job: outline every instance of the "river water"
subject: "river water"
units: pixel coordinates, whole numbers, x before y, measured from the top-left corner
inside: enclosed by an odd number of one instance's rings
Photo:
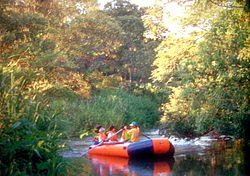
[[[133,159],[133,160],[125,158],[100,156],[89,156],[85,154],[91,142],[90,137],[83,140],[76,139],[65,142],[71,148],[61,153],[65,158],[73,163],[70,168],[72,175],[85,176],[245,176],[250,175],[250,164],[249,159],[250,153],[248,149],[243,149],[241,143],[230,140],[223,140],[213,139],[208,136],[192,139],[182,139],[174,137],[170,137],[168,138],[175,148],[175,154],[173,158],[143,159]],[[163,136],[158,135],[158,131],[157,131],[146,134],[152,138],[163,138]],[[144,141],[144,138],[140,139]]]

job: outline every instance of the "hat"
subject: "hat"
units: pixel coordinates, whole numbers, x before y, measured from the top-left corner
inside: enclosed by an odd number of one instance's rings
[[[101,127],[99,130],[99,132],[104,132],[105,130],[105,128]]]
[[[135,122],[133,122],[129,125],[132,126],[137,126],[137,123]]]
[[[99,125],[98,125],[94,128],[97,130],[98,130],[103,126]]]
[[[111,132],[114,128],[115,130],[115,126],[111,126],[110,129]]]

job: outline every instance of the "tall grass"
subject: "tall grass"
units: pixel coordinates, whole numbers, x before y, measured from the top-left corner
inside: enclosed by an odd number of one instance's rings
[[[36,101],[36,95],[29,92],[27,88],[32,78],[28,70],[24,70],[15,65],[10,65],[7,67],[1,68],[0,77],[1,88],[0,91],[0,165],[2,175],[61,175],[65,174],[65,163],[62,158],[58,154],[58,146],[57,144],[60,133],[56,128],[57,124],[56,119],[57,114]]]
[[[95,125],[100,124],[107,128],[112,125],[119,127],[123,125],[128,125],[131,121],[135,121],[143,128],[150,128],[155,125],[158,121],[159,113],[158,109],[158,105],[150,98],[142,95],[138,96],[131,93],[118,90],[101,90],[98,94],[94,95],[91,99],[85,100],[76,99],[73,101],[68,101],[63,99],[59,99],[55,100],[50,104],[52,108],[62,112],[60,119],[69,122],[71,122],[59,127],[69,135],[78,135],[85,131],[90,131]]]

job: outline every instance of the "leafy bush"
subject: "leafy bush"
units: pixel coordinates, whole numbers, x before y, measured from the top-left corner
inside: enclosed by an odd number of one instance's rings
[[[166,128],[169,133],[170,136],[172,134],[180,137],[192,137],[197,136],[197,132],[196,132],[194,123],[193,121],[189,119],[190,120],[180,120],[171,122],[164,124],[163,129]]]
[[[166,102],[168,99],[169,93],[170,95],[170,91],[169,89],[158,86],[156,86],[150,83],[145,83],[147,84],[142,84],[138,87],[135,87],[133,90],[133,92],[134,94],[146,97],[146,96],[152,98],[152,100],[159,104]]]
[[[41,175],[60,175],[64,174],[66,162],[60,157],[59,157],[57,152],[58,148],[57,143],[57,135],[48,135],[48,132],[41,130],[35,125],[31,123],[29,119],[21,118],[17,121],[10,122],[5,124],[5,128],[1,129],[0,145],[1,155],[0,157],[2,174],[7,175],[34,175],[32,174]]]

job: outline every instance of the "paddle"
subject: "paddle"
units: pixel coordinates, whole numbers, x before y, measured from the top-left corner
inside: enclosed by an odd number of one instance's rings
[[[81,157],[85,156],[88,152],[94,149],[99,146],[101,146],[104,142],[109,140],[114,136],[121,132],[123,129],[118,130],[115,134],[114,134],[105,140],[100,142],[100,143],[96,145],[83,154],[82,153]]]
[[[142,133],[141,134],[141,135],[149,139],[152,139],[150,137]]]

